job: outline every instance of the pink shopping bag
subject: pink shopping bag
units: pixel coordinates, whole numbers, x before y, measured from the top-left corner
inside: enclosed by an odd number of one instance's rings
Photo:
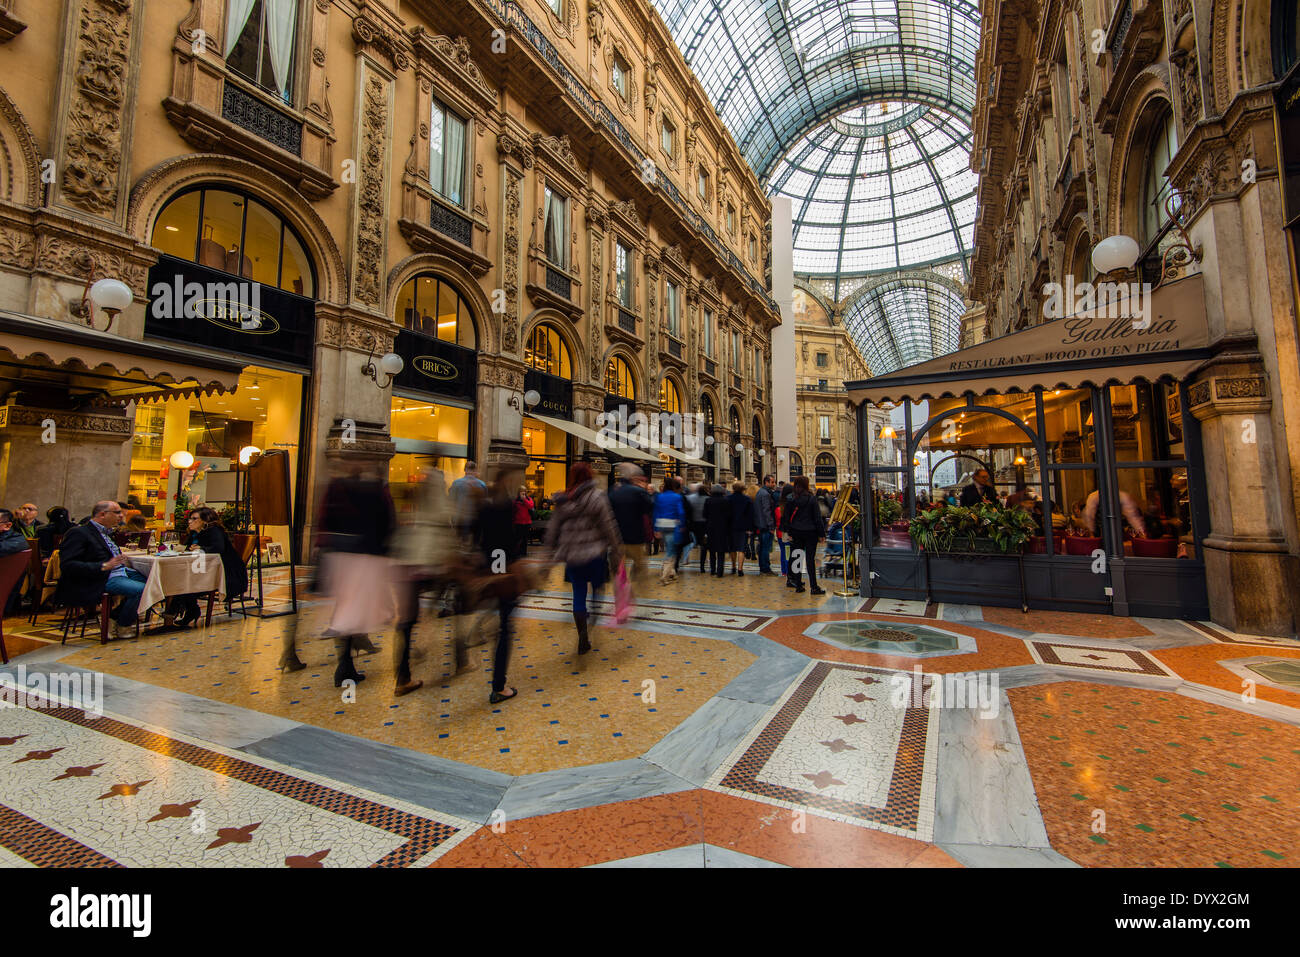
[[[629,618],[634,607],[630,581],[625,563],[620,562],[615,575],[615,582],[614,593],[615,601],[614,620],[616,624],[624,624]]]

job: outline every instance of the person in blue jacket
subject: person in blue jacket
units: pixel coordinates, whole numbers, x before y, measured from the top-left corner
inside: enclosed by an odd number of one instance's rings
[[[680,544],[685,523],[685,501],[680,492],[680,479],[674,476],[667,476],[664,480],[663,489],[655,499],[653,517],[655,536],[664,542],[664,550],[661,583],[665,584],[676,579],[675,557]]]

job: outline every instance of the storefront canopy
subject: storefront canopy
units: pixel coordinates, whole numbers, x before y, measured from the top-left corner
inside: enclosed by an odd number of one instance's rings
[[[529,417],[581,439],[624,458],[652,462],[658,464],[660,460],[656,457],[638,449],[625,444],[612,443],[591,429],[573,422],[530,412]]]
[[[1084,297],[1092,291],[1070,286],[1061,291],[1061,303],[1083,301],[1087,308],[1071,310],[1070,315],[870,379],[846,384],[854,404],[910,401],[975,393],[980,395],[1030,391],[1035,388],[1067,389],[1163,378],[1183,379],[1210,356],[1202,277],[1196,274],[1147,292],[1139,286],[1116,305],[1096,306]]]
[[[61,321],[0,311],[0,367],[9,366],[19,370],[12,378],[22,378],[41,371],[58,372],[76,379],[90,391],[101,390],[111,399],[136,400],[234,392],[244,361],[188,347],[155,345]]]

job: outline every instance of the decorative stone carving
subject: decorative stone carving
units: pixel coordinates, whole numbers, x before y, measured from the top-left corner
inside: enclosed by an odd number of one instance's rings
[[[402,72],[410,66],[410,55],[407,48],[407,38],[393,25],[387,22],[385,17],[370,0],[362,0],[359,12],[354,16],[352,24],[352,35],[357,48],[387,62],[395,71]],[[325,59],[322,53],[321,62]]]
[[[1188,390],[1189,406],[1196,406],[1205,404],[1210,401],[1210,382],[1207,380],[1192,384]]]
[[[562,166],[577,182],[581,182],[583,178],[583,173],[577,158],[573,152],[568,135],[554,136],[545,136],[539,133],[533,133],[532,138],[534,149],[534,156],[540,154],[554,163]]]
[[[653,55],[646,69],[645,84],[645,108],[648,119],[652,118],[657,106],[658,77],[659,61]]]
[[[504,252],[502,277],[505,296],[505,311],[501,317],[503,350],[508,353],[517,352],[519,344],[519,306],[520,284],[519,270],[520,252],[519,219],[522,202],[522,179],[507,167],[504,172],[505,178],[505,211]]]
[[[600,357],[602,351],[601,342],[601,329],[603,318],[602,288],[604,233],[596,228],[590,229],[590,305],[588,311],[588,319],[590,334],[590,378],[593,383],[601,383],[603,379]]]
[[[349,315],[336,318],[330,317],[323,318],[319,321],[317,335],[318,344],[340,349],[349,349],[359,352],[375,352],[380,354],[393,351],[397,329],[390,324],[383,324],[357,316]]]
[[[363,89],[361,123],[361,152],[357,186],[357,208],[353,282],[353,299],[379,310],[382,304],[385,243],[388,152],[388,85],[380,76],[367,72]]]
[[[588,11],[588,36],[592,43],[593,52],[603,44],[605,35],[604,16],[604,5],[602,0],[590,0]]]
[[[64,139],[61,187],[64,199],[72,205],[98,215],[111,216],[117,206],[121,173],[122,119],[130,44],[132,0],[86,0],[79,14],[75,47],[76,70],[68,109],[68,121]]]
[[[36,243],[31,235],[8,229],[2,229],[0,233],[0,263],[5,267],[23,270],[31,270],[34,266]]]
[[[1170,57],[1176,68],[1176,78],[1180,96],[1181,116],[1184,130],[1190,130],[1202,114],[1202,100],[1197,52],[1194,47],[1190,50],[1176,50]]]
[[[497,92],[484,76],[477,63],[473,60],[467,38],[463,36],[454,37],[431,34],[422,27],[416,27],[411,34],[411,41],[417,57],[430,59],[438,63],[444,68],[440,72],[452,78],[460,89],[480,102],[485,109],[495,107],[497,100]]]
[[[535,159],[532,145],[520,139],[508,131],[503,131],[498,134],[497,141],[498,154],[503,158],[514,157],[525,170],[533,169]]]
[[[18,406],[0,406],[0,428],[24,427],[44,428],[46,419],[53,419],[56,430],[63,432],[102,433],[112,435],[131,436],[134,431],[134,421],[122,415],[102,415],[56,411]]]
[[[1215,379],[1215,398],[1219,400],[1264,397],[1268,395],[1266,382],[1263,376]]]
[[[684,270],[688,267],[680,245],[676,244],[672,244],[664,248],[663,253],[663,258],[670,261]]]
[[[26,28],[27,24],[17,18],[14,12],[15,0],[0,0],[0,43],[6,42],[11,39]]]

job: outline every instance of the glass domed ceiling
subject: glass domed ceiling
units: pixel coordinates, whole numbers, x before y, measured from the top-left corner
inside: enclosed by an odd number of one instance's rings
[[[770,179],[769,193],[792,199],[795,273],[849,275],[910,267],[952,260],[971,249],[977,176],[970,171],[971,129],[967,122],[946,111],[923,104],[885,102],[850,109],[801,137],[777,164]]]

